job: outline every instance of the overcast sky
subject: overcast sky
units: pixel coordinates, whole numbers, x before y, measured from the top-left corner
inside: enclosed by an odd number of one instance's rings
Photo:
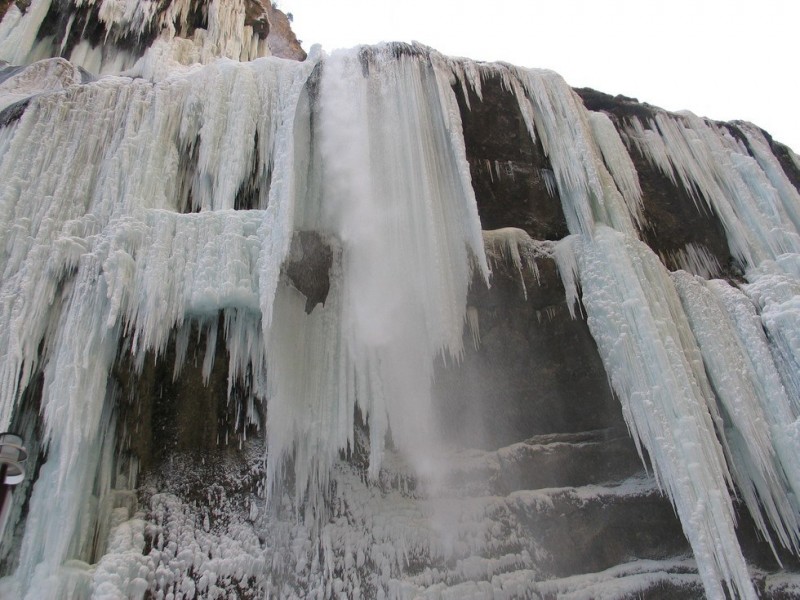
[[[751,120],[800,153],[798,62],[800,51],[800,0],[489,0],[482,2],[471,0],[278,0],[279,9],[293,14],[293,28],[306,51],[317,42],[328,52],[337,48],[387,41],[420,41],[444,53],[486,61],[500,60],[523,66],[556,70],[574,87],[591,87],[610,94],[623,94],[674,111],[685,109],[717,120]]]

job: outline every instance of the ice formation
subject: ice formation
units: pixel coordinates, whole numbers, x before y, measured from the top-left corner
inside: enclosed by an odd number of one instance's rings
[[[0,581],[0,592],[25,598],[224,597],[230,587],[249,585],[260,594],[398,598],[515,597],[557,593],[580,597],[632,593],[664,576],[645,560],[590,576],[538,582],[537,553],[525,520],[565,503],[658,495],[650,479],[629,478],[614,485],[513,492],[503,497],[487,486],[462,499],[447,478],[461,459],[473,471],[511,464],[530,447],[444,459],[433,394],[434,365],[457,363],[464,353],[465,322],[480,345],[478,313],[466,304],[469,286],[509,260],[525,288],[525,271],[538,280],[537,258],[556,259],[572,316],[584,312],[632,437],[680,518],[708,596],[757,597],[736,536],[735,489],[772,547],[800,551],[800,198],[759,130],[747,124],[725,127],[687,114],[632,118],[620,132],[607,114],[587,111],[576,94],[555,73],[446,58],[421,45],[387,45],[313,54],[301,63],[269,56],[267,40],[246,22],[247,1],[204,3],[200,28],[197,2],[33,1],[25,14],[14,5],[0,25],[0,59],[10,62],[0,72],[0,431],[25,427],[44,456],[24,517],[19,500],[14,513],[22,538],[7,534],[4,544],[17,546],[13,572]],[[236,482],[246,501],[218,486],[201,523],[180,497],[137,483],[138,461],[119,451],[132,435],[121,420],[126,407],[120,364],[141,375],[153,357],[173,357],[173,381],[198,358],[188,351],[195,335],[205,342],[199,369],[208,384],[222,343],[227,351],[227,398],[247,397],[237,420],[264,431],[265,449],[241,435],[251,471]],[[570,235],[556,244],[534,240],[515,227],[482,233],[464,142],[459,100],[482,99],[482,81],[498,77],[517,102],[528,133],[553,166],[541,174],[550,195],[560,199]],[[670,259],[686,269],[672,274],[639,236],[648,224],[632,153],[636,151],[719,217],[745,279],[737,287],[718,279],[724,268],[702,245],[688,245]],[[324,301],[313,303],[288,272],[295,240],[308,231],[322,239],[331,255]],[[104,26],[105,44],[69,32],[88,21]],[[366,482],[342,465],[366,447]],[[66,16],[62,38],[40,32],[43,22]],[[695,586],[698,578],[678,560],[666,568]],[[391,478],[401,488],[413,478],[414,494],[384,485]],[[138,488],[150,507],[135,514]]]

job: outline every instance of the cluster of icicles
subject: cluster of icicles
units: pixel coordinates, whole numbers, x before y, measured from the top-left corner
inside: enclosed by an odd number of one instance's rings
[[[296,497],[312,513],[321,506],[333,463],[353,442],[355,409],[370,422],[370,476],[378,476],[387,431],[400,451],[423,470],[436,438],[430,393],[434,360],[458,360],[462,350],[467,291],[475,271],[486,280],[489,274],[453,86],[480,98],[482,77],[499,77],[518,101],[531,137],[540,141],[549,159],[571,234],[554,251],[571,304],[581,295],[588,322],[636,443],[649,454],[658,481],[676,506],[709,597],[724,597],[724,586],[743,598],[756,598],[737,540],[731,493],[735,486],[766,537],[796,553],[800,547],[800,236],[800,200],[758,129],[741,126],[746,141],[698,117],[660,114],[653,122],[630,121],[620,134],[605,114],[587,112],[570,88],[554,73],[448,59],[424,47],[387,46],[313,55],[301,63],[266,57],[248,63],[180,51],[174,38],[122,74],[91,81],[65,59],[51,59],[2,74],[0,108],[27,103],[0,131],[0,431],[10,427],[24,390],[43,373],[41,408],[48,454],[34,487],[14,585],[31,597],[48,597],[61,564],[85,549],[83,505],[113,440],[112,414],[117,395],[108,375],[122,352],[141,365],[147,352],[162,353],[174,335],[179,373],[192,326],[207,330],[209,342],[203,373],[210,373],[219,335],[229,351],[231,385],[240,380],[267,409],[267,493],[279,486],[287,460],[293,465]],[[749,283],[740,287],[668,270],[637,235],[644,222],[638,178],[628,151],[639,152],[718,215]],[[336,241],[328,298],[307,314],[304,299],[280,273],[295,232],[309,229]],[[9,59],[36,58],[36,32],[50,3],[34,0],[27,14],[7,18],[0,29],[0,51]],[[135,23],[145,3],[105,2],[107,16]],[[233,56],[249,58],[247,35],[239,36]],[[249,210],[235,210],[242,189],[252,196]],[[207,66],[178,66],[200,60]]]

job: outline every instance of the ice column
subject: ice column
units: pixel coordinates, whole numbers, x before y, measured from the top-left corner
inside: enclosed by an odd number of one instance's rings
[[[306,207],[304,213],[311,224],[315,215],[341,245],[340,288],[308,316],[302,313],[302,303],[289,292],[279,292],[272,340],[285,340],[274,351],[291,352],[298,359],[290,369],[283,354],[273,356],[289,373],[303,369],[296,377],[279,375],[270,398],[268,428],[270,472],[277,474],[285,457],[293,454],[301,488],[331,467],[330,462],[351,438],[354,406],[369,420],[371,440],[370,473],[375,478],[380,468],[387,430],[393,441],[423,476],[430,471],[436,433],[431,406],[431,377],[435,357],[457,361],[462,351],[462,336],[466,313],[466,295],[474,263],[486,276],[487,270],[475,200],[471,190],[456,102],[448,82],[425,49],[402,46],[385,46],[337,52],[323,62],[318,94],[318,121],[312,135],[320,142],[310,178],[320,178],[320,185],[309,185],[308,202],[321,202],[319,212]],[[294,345],[287,340],[289,324],[299,333]],[[324,424],[317,435],[308,435],[309,423]],[[307,464],[315,456],[326,457],[327,464]],[[336,369],[329,377],[316,369]]]
[[[590,117],[563,80],[551,74],[532,71],[520,76],[523,84],[516,87],[521,110],[531,112],[543,146],[552,163],[571,236],[559,244],[555,253],[570,303],[576,300],[580,288],[587,319],[613,388],[622,403],[623,414],[637,444],[646,448],[661,486],[667,491],[678,513],[697,560],[706,591],[711,597],[724,598],[723,581],[741,597],[756,598],[735,533],[735,516],[728,488],[731,482],[724,451],[715,433],[723,424],[695,339],[667,270],[649,248],[638,240],[636,225],[642,221],[635,174],[624,147],[603,116]]]
[[[294,227],[294,126],[299,97],[316,63],[266,59],[246,64],[223,61],[203,69],[182,71],[159,83],[113,76],[85,84],[60,59],[34,65],[6,81],[5,92],[31,100],[20,118],[0,132],[0,341],[0,427],[7,430],[22,391],[39,371],[44,374],[43,415],[48,458],[34,487],[16,582],[31,597],[46,597],[65,582],[60,565],[69,558],[89,558],[81,553],[92,544],[80,515],[93,488],[100,456],[112,445],[115,401],[107,378],[122,341],[139,363],[148,351],[160,353],[177,330],[178,371],[190,323],[199,323],[215,338],[219,313],[224,314],[224,334],[230,353],[230,378],[248,378],[257,399],[267,397],[265,342],[282,263],[288,251]],[[233,211],[238,193],[249,185],[255,210]],[[214,354],[211,343],[204,369],[207,377]],[[63,499],[53,508],[52,497]]]
[[[704,363],[725,416],[724,433],[730,453],[730,464],[738,489],[765,538],[771,541],[771,534],[761,514],[765,514],[783,546],[797,552],[800,535],[799,512],[796,497],[796,460],[791,456],[792,446],[789,432],[797,427],[796,419],[776,372],[764,339],[747,319],[747,300],[738,292],[722,281],[707,282],[682,271],[671,274],[702,353]],[[740,323],[728,316],[728,310],[738,311]],[[752,304],[749,311],[754,316]],[[786,469],[782,464],[786,458]]]

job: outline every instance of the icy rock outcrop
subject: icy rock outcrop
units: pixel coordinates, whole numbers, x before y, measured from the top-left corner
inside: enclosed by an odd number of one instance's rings
[[[14,494],[10,524],[2,541],[0,595],[25,598],[260,597],[436,598],[621,597],[653,593],[753,598],[797,588],[800,382],[798,158],[749,123],[721,124],[567,86],[555,73],[448,58],[422,45],[389,44],[313,54],[301,62],[278,58],[276,9],[254,2],[32,1],[24,13],[12,6],[0,26],[0,60],[0,98],[0,428],[23,431],[33,455],[30,480]]]

